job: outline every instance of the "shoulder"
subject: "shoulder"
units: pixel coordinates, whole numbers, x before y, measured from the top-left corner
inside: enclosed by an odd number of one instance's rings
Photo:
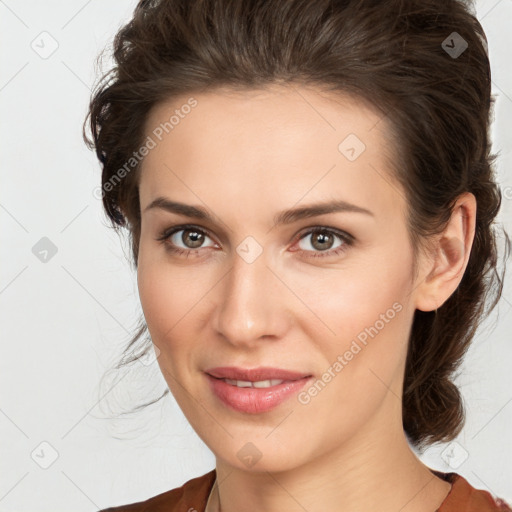
[[[97,512],[200,512],[204,512],[209,494],[215,480],[216,473],[215,469],[199,477],[194,478],[184,483],[181,487],[170,490],[140,502],[103,509]]]
[[[465,478],[456,473],[443,473],[435,471],[435,473],[439,476],[452,484],[452,487],[439,509],[435,512],[512,512],[512,506],[502,499],[494,496],[488,491],[474,488]]]

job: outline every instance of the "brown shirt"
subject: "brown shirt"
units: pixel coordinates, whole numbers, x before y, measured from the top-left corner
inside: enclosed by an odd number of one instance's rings
[[[104,509],[98,512],[204,512],[209,495],[216,477],[216,472],[214,468],[212,471],[188,481],[180,487],[165,492],[140,502]],[[452,484],[452,488],[439,508],[436,512],[512,512],[512,508],[504,501],[494,497],[487,491],[473,488],[464,478],[456,473],[444,473],[432,470],[436,475]]]

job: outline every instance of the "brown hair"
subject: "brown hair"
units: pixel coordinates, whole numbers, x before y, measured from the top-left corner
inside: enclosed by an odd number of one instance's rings
[[[395,145],[394,176],[405,190],[408,206],[408,226],[415,253],[431,235],[439,233],[445,226],[457,197],[467,190],[475,195],[477,202],[476,232],[467,268],[458,289],[438,310],[429,312],[415,311],[406,363],[403,392],[403,427],[415,447],[453,439],[461,431],[465,417],[462,396],[452,380],[481,320],[494,308],[502,294],[503,278],[497,271],[497,235],[492,223],[500,208],[501,192],[495,181],[488,130],[493,102],[486,36],[470,5],[454,0],[286,0],[141,0],[131,20],[117,32],[113,43],[115,66],[98,81],[84,126],[84,138],[90,148],[94,148],[102,166],[102,203],[113,228],[128,227],[135,266],[137,261],[140,232],[140,208],[138,192],[138,162],[126,172],[126,164],[145,138],[144,127],[149,110],[160,102],[182,95],[225,87],[244,91],[275,83],[306,84],[356,96],[386,114]],[[148,330],[144,321],[124,351],[129,355],[135,342]],[[509,237],[504,230],[507,253],[511,250]],[[140,356],[133,356],[121,365],[135,361]],[[93,139],[86,136],[87,122]]]

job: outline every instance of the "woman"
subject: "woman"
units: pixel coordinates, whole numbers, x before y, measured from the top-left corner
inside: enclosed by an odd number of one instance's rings
[[[163,376],[186,418],[216,456],[216,469],[160,496],[107,511],[335,511],[432,512],[511,510],[506,503],[486,491],[473,488],[461,475],[430,470],[410,449],[456,438],[464,423],[463,399],[451,379],[481,320],[499,300],[504,282],[496,272],[497,248],[493,223],[502,199],[494,178],[488,137],[491,83],[483,30],[468,8],[458,1],[289,1],[172,0],[142,1],[114,41],[116,67],[95,93],[90,106],[91,141],[103,166],[102,201],[113,226],[129,228],[143,312]]]

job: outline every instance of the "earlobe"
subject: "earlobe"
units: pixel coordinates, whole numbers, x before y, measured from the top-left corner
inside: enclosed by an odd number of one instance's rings
[[[433,252],[427,262],[423,265],[425,269],[421,282],[416,289],[416,309],[424,311],[432,311],[439,308],[454,293],[461,281],[467,266],[475,234],[476,214],[476,200],[473,194],[466,192],[459,197],[453,208],[451,217],[445,229],[436,239]]]

